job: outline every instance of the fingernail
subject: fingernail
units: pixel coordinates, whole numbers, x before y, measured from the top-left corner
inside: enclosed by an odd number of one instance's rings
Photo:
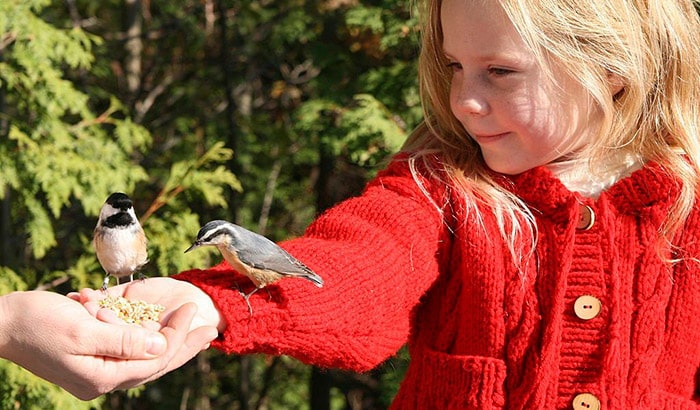
[[[161,335],[157,334],[148,337],[146,341],[146,352],[151,355],[157,356],[165,352],[166,348],[166,339]]]

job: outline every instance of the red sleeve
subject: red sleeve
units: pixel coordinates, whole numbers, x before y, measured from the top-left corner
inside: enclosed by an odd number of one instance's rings
[[[285,242],[280,245],[321,276],[325,282],[322,289],[303,279],[283,279],[251,296],[252,316],[235,286],[236,281],[249,291],[251,285],[224,263],[208,270],[192,270],[176,275],[178,279],[190,281],[210,295],[227,321],[227,329],[213,345],[227,353],[246,353],[287,354],[303,361],[325,367],[336,367],[362,371],[371,369],[391,356],[407,341],[412,310],[437,277],[439,270],[439,249],[446,231],[435,201],[431,202],[414,180],[405,160],[396,160],[371,183],[362,195],[339,204],[318,218],[308,229],[303,237]],[[439,184],[433,189],[426,183],[428,191],[444,190]],[[431,192],[432,197],[443,195]]]

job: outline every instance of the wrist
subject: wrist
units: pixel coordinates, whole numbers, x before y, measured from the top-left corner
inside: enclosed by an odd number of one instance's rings
[[[194,295],[194,301],[198,308],[197,316],[202,322],[195,325],[216,327],[220,334],[226,327],[226,323],[223,317],[212,298],[203,290],[194,284],[189,282],[184,282],[190,286]]]

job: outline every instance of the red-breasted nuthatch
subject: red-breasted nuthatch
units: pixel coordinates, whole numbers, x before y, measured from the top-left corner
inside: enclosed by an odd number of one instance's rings
[[[133,274],[147,263],[147,239],[134,211],[131,199],[125,193],[117,192],[109,196],[101,209],[97,224],[94,230],[93,243],[98,260],[106,273],[101,290],[106,291],[110,276],[116,277],[119,284],[119,278],[129,276],[133,281]]]
[[[248,300],[251,295],[268,285],[286,277],[298,277],[307,279],[320,288],[323,284],[322,278],[272,241],[263,236],[229,222],[221,220],[215,220],[207,223],[199,230],[196,241],[184,252],[188,252],[201,246],[216,246],[226,261],[238,272],[248,277],[256,288],[247,294],[241,292],[252,315],[252,308]]]

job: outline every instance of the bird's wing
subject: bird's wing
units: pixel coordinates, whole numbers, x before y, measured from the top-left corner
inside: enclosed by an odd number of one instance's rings
[[[242,249],[238,250],[238,257],[244,263],[259,269],[265,269],[287,274],[292,275],[307,275],[313,272],[291,255],[271,241],[259,241],[257,244],[257,249]]]

